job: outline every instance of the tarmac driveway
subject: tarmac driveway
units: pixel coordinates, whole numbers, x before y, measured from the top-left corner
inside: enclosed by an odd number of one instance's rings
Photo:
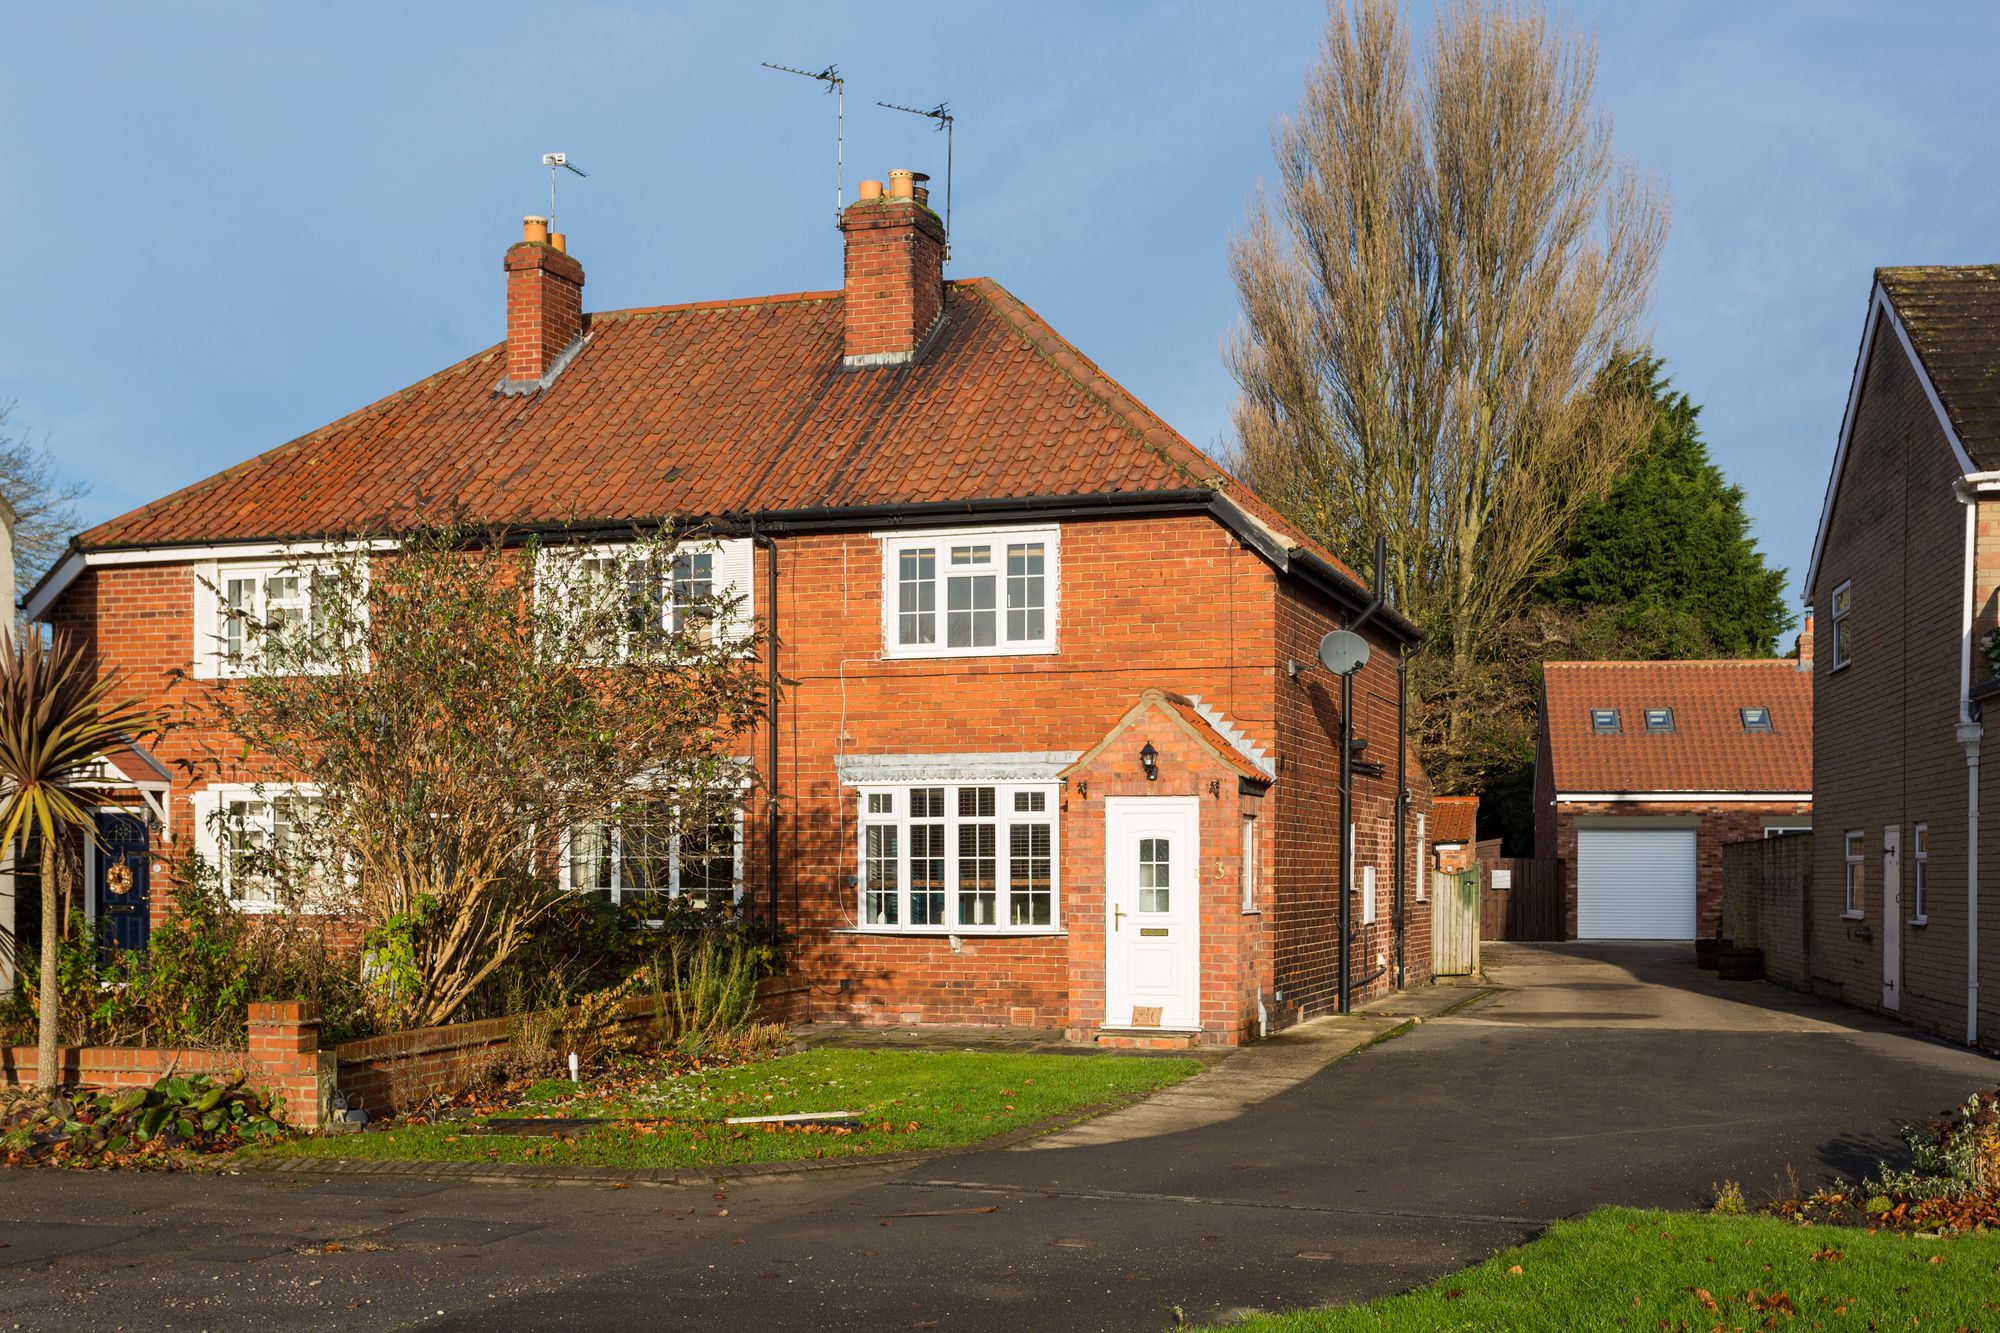
[[[1894,1148],[1897,1122],[1931,1115],[2000,1079],[1996,1063],[1816,1001],[1696,972],[1684,946],[1488,946],[1495,994],[1351,1056],[1229,1117],[1136,1117],[1042,1147],[944,1158],[917,1167],[844,1170],[710,1191],[465,1185],[397,1178],[91,1176],[0,1171],[0,1327],[255,1327],[340,1319],[351,1326],[1031,1330],[1168,1328],[1175,1322],[1385,1294],[1451,1270],[1601,1203],[1700,1207],[1720,1180],[1740,1180],[1751,1196],[1865,1170]]]

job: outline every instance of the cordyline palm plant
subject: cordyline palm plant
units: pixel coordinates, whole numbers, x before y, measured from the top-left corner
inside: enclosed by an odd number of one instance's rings
[[[82,785],[95,763],[123,742],[158,729],[158,716],[137,700],[112,701],[120,680],[115,674],[101,677],[83,641],[64,634],[45,644],[38,634],[16,639],[0,631],[0,765],[0,845],[13,846],[33,831],[41,836],[41,959],[38,1002],[40,1025],[38,1088],[53,1091],[57,1079],[58,931],[61,915],[56,886],[60,849],[71,830],[95,836]]]

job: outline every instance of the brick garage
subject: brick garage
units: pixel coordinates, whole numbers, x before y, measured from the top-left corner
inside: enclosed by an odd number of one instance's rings
[[[784,686],[769,729],[741,738],[764,789],[744,807],[737,872],[744,900],[786,926],[817,1017],[869,1023],[982,1023],[1064,1029],[1083,1038],[1126,1020],[1107,1011],[1105,916],[1113,883],[1131,867],[1105,865],[1106,795],[1196,797],[1200,952],[1191,1036],[1228,1044],[1333,1007],[1339,990],[1339,682],[1313,664],[1321,636],[1353,621],[1371,594],[1352,570],[1305,538],[990,279],[943,280],[941,232],[918,199],[857,202],[847,213],[847,287],[838,291],[578,315],[583,264],[528,232],[506,252],[508,340],[280,449],[89,531],[29,599],[32,615],[90,638],[104,666],[168,701],[178,672],[215,673],[212,595],[200,581],[275,558],[311,561],[310,534],[387,538],[439,478],[467,509],[526,533],[587,521],[600,532],[673,520],[715,545],[718,581],[745,596]],[[895,922],[868,921],[863,846],[872,790],[899,821],[895,876],[916,883],[910,809],[931,791],[1009,794],[1043,798],[1054,859],[1054,909],[1046,922],[919,919],[905,883]],[[1353,733],[1370,744],[1356,783],[1350,984],[1360,997],[1429,977],[1429,909],[1414,892],[1428,787],[1414,762],[1399,812],[1397,663],[1416,631],[1388,607],[1366,629],[1373,656],[1355,679]],[[906,551],[923,543],[941,626],[958,550],[1009,560],[1032,544],[1037,573],[991,573],[1000,618],[984,632],[1011,636],[1016,597],[1034,597],[1041,639],[901,643]],[[189,727],[162,739],[155,757],[175,774],[167,812],[172,835],[199,840],[228,784],[292,780],[257,754],[212,761],[219,738]],[[959,885],[944,901],[964,914],[959,862],[982,837],[952,814],[939,874]],[[1254,810],[1253,906],[1244,910],[1243,819]],[[1151,711],[1086,769],[1069,769],[1143,706]],[[991,854],[1006,876],[1032,862],[1033,828],[1023,848]],[[1158,778],[1137,775],[1137,749],[1149,740],[1160,755]],[[991,821],[1002,839],[1022,822],[1004,813]],[[1366,874],[1377,889],[1372,917],[1359,890]],[[868,777],[901,771],[895,791]],[[763,853],[775,819],[776,865]]]
[[[1535,784],[1536,856],[1564,861],[1564,930],[1567,938],[1679,938],[1714,935],[1721,920],[1725,845],[1812,827],[1812,668],[1810,625],[1801,658],[1764,661],[1546,663]]]

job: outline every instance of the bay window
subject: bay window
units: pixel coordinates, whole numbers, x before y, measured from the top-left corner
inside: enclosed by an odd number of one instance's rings
[[[894,657],[965,656],[1052,652],[1055,648],[1055,602],[1058,532],[1054,529],[1011,529],[978,532],[900,535],[884,538],[884,623],[887,655]]]
[[[858,926],[868,931],[1037,932],[1058,928],[1055,819],[1058,799],[1056,786],[939,783],[865,789],[860,794]]]

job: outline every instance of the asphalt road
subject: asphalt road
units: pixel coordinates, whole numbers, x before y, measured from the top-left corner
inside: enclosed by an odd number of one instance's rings
[[[701,1191],[596,1186],[493,1186],[386,1177],[88,1175],[0,1171],[0,1328],[264,1328],[339,1320],[349,1327],[1060,1330],[1154,1330],[1243,1312],[1358,1299],[1406,1288],[1533,1235],[1548,1221],[1610,1202],[1687,1208],[1707,1202],[1717,1181],[1738,1180],[1752,1196],[1865,1170],[1895,1147],[1894,1128],[2000,1083],[1997,1063],[1817,1002],[1698,974],[1679,949],[1514,946],[1488,956],[1496,995],[1347,1058],[1224,1121],[1113,1142],[946,1157],[912,1168],[859,1168]]]

